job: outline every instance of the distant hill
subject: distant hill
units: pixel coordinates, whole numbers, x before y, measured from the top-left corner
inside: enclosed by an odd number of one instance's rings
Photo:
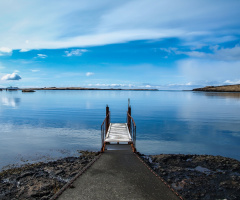
[[[208,86],[201,88],[196,88],[192,90],[194,91],[200,91],[215,92],[240,92],[240,84],[236,84],[238,85],[231,85],[215,86]]]

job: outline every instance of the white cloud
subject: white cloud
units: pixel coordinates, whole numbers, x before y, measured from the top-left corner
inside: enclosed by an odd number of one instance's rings
[[[208,84],[219,85],[223,84],[227,80],[239,80],[240,68],[240,61],[222,61],[203,59],[185,59],[187,60],[182,60],[177,63],[180,74],[187,80],[185,81],[191,82],[195,84],[200,84],[204,85]]]
[[[223,83],[226,84],[240,84],[240,80],[227,80]]]
[[[26,52],[30,51],[30,49],[22,49],[18,52]]]
[[[115,83],[109,84],[98,83],[96,84],[88,84],[89,87],[93,87],[108,88],[131,88],[136,86],[132,84],[113,84]]]
[[[230,61],[235,61],[239,60],[240,62],[240,46],[238,45],[233,46],[235,47],[229,48],[220,48],[219,45],[214,45],[216,46],[210,46],[209,49],[212,52],[208,53],[200,51],[192,50],[194,51],[182,51],[176,48],[159,48],[159,49],[168,53],[168,54],[187,55],[190,57],[195,58],[202,58],[215,60]]]
[[[42,59],[49,57],[47,55],[43,54],[37,54],[37,57],[42,58],[44,58]]]
[[[197,58],[208,57],[208,54],[204,52],[194,51],[187,52],[179,51],[174,52],[177,54],[183,54],[188,55],[188,56]]]
[[[69,57],[74,56],[81,56],[84,52],[88,52],[87,51],[86,49],[76,49],[69,51],[65,51],[66,56],[65,54],[65,56]]]
[[[180,83],[168,84],[168,86],[192,86],[193,85],[192,82],[187,82],[189,83]]]
[[[126,42],[133,40],[154,39],[159,39],[171,37],[175,37],[183,39],[189,43],[201,43],[210,37],[212,41],[217,41],[220,37],[220,41],[227,40],[233,40],[235,35],[239,35],[239,21],[240,15],[239,10],[240,2],[237,0],[232,0],[231,3],[222,0],[218,1],[213,1],[203,0],[199,1],[183,0],[171,0],[167,1],[151,0],[125,0],[121,1],[103,0],[81,1],[75,0],[71,1],[71,4],[66,1],[53,0],[44,5],[41,0],[36,0],[31,2],[20,0],[12,5],[11,1],[0,1],[0,19],[6,19],[1,21],[1,27],[0,38],[4,38],[0,43],[1,46],[5,46],[14,49],[49,49],[99,45]],[[13,12],[15,17],[9,17]],[[201,35],[201,41],[197,37]]]
[[[0,56],[3,56],[12,55],[12,49],[10,48],[5,47],[1,47],[0,50]]]
[[[144,87],[149,88],[153,87],[150,85],[145,85]]]
[[[92,72],[88,72],[87,71],[86,76],[91,76],[95,74]]]
[[[236,60],[240,61],[240,46],[238,45],[234,46],[236,47],[230,48],[222,48],[218,49],[220,48],[214,49],[215,56],[214,54],[213,57],[215,57],[220,60],[234,61]]]
[[[9,80],[20,80],[21,78],[17,73],[13,73],[11,74],[7,74],[0,79],[5,81]]]

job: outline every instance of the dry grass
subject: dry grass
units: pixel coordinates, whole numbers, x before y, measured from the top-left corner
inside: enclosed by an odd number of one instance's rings
[[[240,92],[240,86],[239,84],[237,85],[232,85],[216,86],[207,86],[203,88],[198,88],[192,90],[194,91],[204,91],[219,92]]]

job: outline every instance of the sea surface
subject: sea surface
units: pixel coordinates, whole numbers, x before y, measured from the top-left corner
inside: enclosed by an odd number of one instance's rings
[[[34,93],[23,93],[20,91],[11,91],[13,92],[0,91],[0,170],[5,166],[11,164],[21,164],[27,162],[45,161],[62,157],[78,155],[77,150],[89,150],[98,151],[101,147],[101,134],[100,127],[105,117],[105,108],[107,104],[110,107],[111,115],[111,122],[126,122],[126,114],[128,103],[128,98],[130,98],[132,110],[132,115],[136,123],[137,129],[137,150],[144,154],[178,153],[189,154],[202,154],[219,155],[234,158],[240,160],[240,93],[223,93],[203,92],[181,91],[82,91],[67,90],[65,91],[38,91]]]

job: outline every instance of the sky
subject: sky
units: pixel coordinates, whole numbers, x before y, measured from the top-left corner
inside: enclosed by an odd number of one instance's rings
[[[240,84],[240,0],[170,0],[166,1],[160,0],[123,0],[119,1],[107,0],[53,0],[49,1],[35,0],[0,0],[0,87],[16,86],[21,87],[86,87],[109,88],[149,88],[177,90],[182,89],[189,89],[211,85]]]

